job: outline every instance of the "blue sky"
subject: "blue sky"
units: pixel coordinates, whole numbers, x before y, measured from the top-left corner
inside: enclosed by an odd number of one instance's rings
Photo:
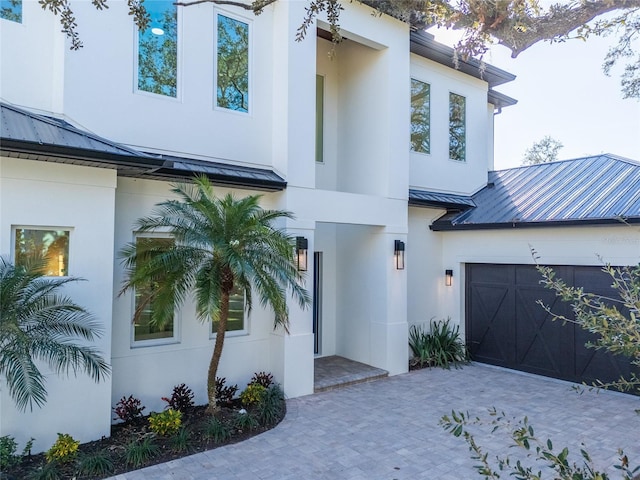
[[[587,41],[573,40],[558,44],[540,43],[521,53],[517,59],[511,59],[509,50],[495,45],[485,58],[487,62],[517,75],[516,81],[495,88],[501,92],[518,99],[518,104],[504,109],[501,114],[495,117],[495,168],[500,169],[519,166],[526,149],[548,134],[564,144],[558,155],[560,160],[602,153],[612,153],[640,161],[640,101],[633,99],[622,100],[619,82],[619,71],[613,73],[611,77],[604,76],[601,65],[613,38],[592,38]],[[451,32],[433,32],[440,42],[452,44]]]

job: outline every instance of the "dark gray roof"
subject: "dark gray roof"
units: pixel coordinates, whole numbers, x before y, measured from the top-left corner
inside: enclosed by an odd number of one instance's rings
[[[449,230],[580,225],[619,223],[621,218],[629,222],[640,222],[640,163],[610,154],[602,155],[489,172],[488,185],[471,197],[477,206],[460,213],[450,212],[433,223],[431,228],[436,231]]]
[[[415,54],[452,68],[456,67],[454,62],[455,56],[455,50],[434,40],[434,36],[424,31],[412,31],[410,35],[410,51]],[[458,64],[457,68],[462,72],[480,79],[487,81],[490,87],[492,87],[512,81],[516,78],[516,76],[504,70],[498,68],[489,64],[483,63],[473,58],[464,59],[458,58]]]
[[[476,206],[470,196],[466,196],[453,194],[414,189],[409,189],[409,205],[414,206],[442,208],[452,210],[463,210]]]
[[[226,164],[222,161],[218,162],[200,160],[140,152],[77,128],[63,120],[39,115],[11,105],[0,103],[0,151],[7,156],[26,159],[116,169],[121,176],[162,180],[190,180],[196,175],[206,175],[214,184],[272,191],[281,190],[286,187],[286,181],[272,170]]]

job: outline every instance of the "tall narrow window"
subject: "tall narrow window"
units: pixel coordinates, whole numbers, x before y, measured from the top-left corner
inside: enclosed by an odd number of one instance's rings
[[[324,140],[323,136],[324,118],[324,76],[320,75],[316,75],[316,152],[316,162],[321,163],[324,161],[323,154]]]
[[[138,32],[138,90],[173,97],[177,97],[177,8],[172,0],[148,0],[143,4],[150,16],[150,22],[147,28]]]
[[[218,13],[217,18],[217,63],[216,86],[216,106],[245,113],[249,111],[249,24],[233,19]]]
[[[15,228],[14,265],[32,268],[38,268],[46,276],[69,276],[69,242],[70,230],[22,228]]]
[[[453,160],[465,161],[466,157],[466,100],[463,96],[451,93],[449,95],[449,158]]]
[[[12,21],[19,23],[22,23],[22,0],[0,0],[0,18]]]
[[[156,295],[158,285],[165,280],[163,276],[159,276],[150,280],[145,286],[136,288],[135,293],[135,311],[138,316],[133,326],[133,338],[134,342],[164,341],[175,337],[174,327],[175,321],[174,317],[162,324],[152,322],[153,313],[155,308],[162,308]],[[151,255],[155,255],[159,254],[164,250],[171,248],[174,244],[174,239],[166,237],[136,237],[136,246],[139,251],[147,252]]]
[[[411,150],[422,153],[430,153],[430,85],[425,83],[411,78]]]
[[[226,332],[241,332],[245,331],[245,304],[244,293],[239,289],[234,289],[230,295],[229,306],[229,314]],[[212,334],[216,334],[219,322],[215,321],[212,324]]]

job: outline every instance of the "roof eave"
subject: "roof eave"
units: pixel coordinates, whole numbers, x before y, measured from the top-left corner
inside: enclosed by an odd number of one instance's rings
[[[428,208],[445,209],[448,213],[455,212],[461,212],[474,207],[470,205],[465,205],[457,203],[444,202],[440,202],[428,200],[410,199],[407,204],[411,207],[417,207]]]
[[[431,231],[454,231],[477,230],[495,230],[499,229],[504,230],[508,229],[535,228],[550,228],[561,227],[584,226],[603,226],[631,224],[636,224],[640,223],[640,217],[630,217],[623,220],[610,218],[592,219],[583,219],[531,222],[506,222],[478,224],[465,223],[459,224],[452,224],[449,222],[444,222],[438,223],[437,219],[429,227]]]
[[[410,51],[415,54],[423,57],[454,69],[455,50],[448,46],[435,41],[431,35],[426,35],[418,31],[410,33]],[[484,64],[476,59],[470,58],[466,60],[458,57],[457,66],[459,71],[485,81],[492,87],[513,81],[516,77],[515,75],[489,64]]]
[[[67,164],[72,164],[80,162],[88,166],[118,170],[118,174],[124,176],[160,180],[187,181],[192,179],[196,176],[204,174],[216,185],[246,188],[265,191],[280,191],[286,189],[287,183],[284,179],[280,180],[253,178],[241,178],[230,175],[206,172],[199,172],[173,168],[173,163],[162,158],[144,155],[130,155],[110,153],[58,145],[46,144],[3,138],[0,142],[0,152],[15,157],[29,156],[36,160]]]

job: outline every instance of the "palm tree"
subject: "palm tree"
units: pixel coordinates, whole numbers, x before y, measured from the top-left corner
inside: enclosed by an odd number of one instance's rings
[[[79,279],[70,277],[58,278],[44,277],[41,269],[16,266],[0,258],[0,375],[5,378],[9,393],[19,410],[25,411],[28,405],[32,411],[35,403],[39,408],[46,403],[47,392],[45,386],[45,379],[35,362],[42,361],[58,374],[73,372],[75,376],[82,369],[96,382],[105,378],[111,369],[97,350],[90,346],[77,344],[77,340],[92,341],[102,336],[99,325],[87,311],[73,302],[69,297],[61,295],[57,292],[62,286]]]
[[[209,411],[216,412],[215,379],[223,347],[229,312],[229,299],[235,288],[244,294],[247,312],[251,312],[254,289],[262,306],[272,308],[275,314],[274,328],[281,326],[288,332],[288,316],[287,295],[289,291],[304,309],[310,302],[309,294],[302,286],[304,278],[296,268],[294,257],[293,238],[272,224],[278,220],[293,217],[289,211],[265,210],[259,206],[260,195],[236,199],[230,194],[217,198],[207,177],[197,177],[193,184],[174,185],[172,190],[179,198],[159,203],[150,216],[139,219],[135,225],[139,232],[169,232],[175,240],[171,245],[152,242],[130,243],[121,252],[126,270],[126,277],[121,294],[134,287],[145,296],[134,313],[134,323],[138,320],[147,305],[152,304],[150,323],[160,326],[170,322],[176,309],[180,306],[190,291],[195,293],[197,318],[203,322],[213,320],[217,322],[217,335],[208,371],[207,384]]]

